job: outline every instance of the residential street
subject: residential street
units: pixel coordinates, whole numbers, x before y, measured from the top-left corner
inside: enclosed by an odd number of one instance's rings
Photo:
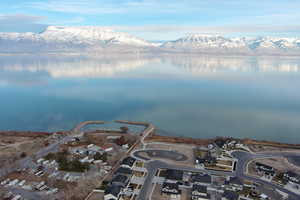
[[[300,196],[275,184],[265,181],[261,179],[249,176],[245,174],[247,164],[254,159],[262,158],[266,158],[297,155],[296,153],[283,152],[261,153],[255,154],[239,151],[233,152],[232,155],[239,160],[237,161],[236,171],[232,173],[219,171],[215,171],[198,169],[190,167],[184,167],[180,165],[171,165],[161,161],[155,160],[151,160],[139,155],[140,150],[138,150],[134,152],[133,151],[132,156],[146,162],[146,167],[148,171],[148,174],[145,181],[137,200],[150,200],[152,188],[153,187],[152,182],[157,170],[160,169],[173,169],[194,172],[204,172],[210,174],[222,175],[231,176],[235,176],[269,186],[275,189],[275,188],[290,195],[290,199],[295,199],[295,200],[300,198]],[[141,150],[142,153],[148,150]],[[154,150],[149,150],[152,151]]]

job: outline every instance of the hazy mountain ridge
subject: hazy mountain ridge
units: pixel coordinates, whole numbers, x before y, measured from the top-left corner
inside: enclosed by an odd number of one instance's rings
[[[91,26],[75,27],[49,26],[46,30],[40,33],[0,33],[0,52],[66,52],[101,52],[105,51],[112,52],[176,52],[199,53],[203,53],[242,54],[271,54],[294,55],[300,55],[300,38],[274,37],[260,37],[252,38],[242,37],[230,38],[218,35],[210,35],[196,34],[180,38],[174,41],[165,42],[161,44],[157,43],[153,43],[126,33],[116,32],[110,29],[103,27],[95,27]]]
[[[221,53],[240,53],[251,54],[260,53],[265,54],[282,53],[284,54],[289,53],[294,54],[300,53],[300,38],[269,37],[259,37],[253,38],[241,37],[229,38],[221,36],[215,35],[206,35],[196,34],[181,38],[177,40],[164,43],[162,46],[167,49],[179,50],[189,52],[207,52],[214,53],[212,52]]]

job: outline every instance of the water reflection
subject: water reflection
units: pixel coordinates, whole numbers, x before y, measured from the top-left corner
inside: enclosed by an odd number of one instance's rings
[[[167,59],[174,65],[184,69],[191,73],[196,74],[200,73],[221,72],[296,72],[300,71],[300,59],[295,57],[249,57],[245,56],[233,57],[226,56],[228,57],[216,56],[212,57],[206,56],[172,56]]]
[[[261,139],[282,141],[294,143],[299,141],[300,119],[300,95],[299,91],[300,79],[300,59],[295,57],[239,57],[179,55],[140,55],[82,56],[73,55],[65,56],[36,56],[30,55],[8,56],[0,56],[0,129],[58,130],[71,128],[75,123],[86,120],[108,120],[121,119],[151,121],[167,132],[172,134],[196,137],[230,136],[237,137],[252,137]]]
[[[1,74],[12,72],[16,73],[33,73],[37,76],[43,76],[46,74],[52,78],[85,78],[108,77],[124,76],[128,72],[137,71],[141,68],[146,71],[149,70],[144,66],[153,65],[158,65],[162,66],[171,65],[174,69],[163,67],[156,71],[158,73],[172,73],[172,71],[180,70],[182,73],[186,72],[192,75],[200,75],[208,73],[231,72],[300,72],[300,59],[293,57],[236,57],[181,55],[179,54],[174,56],[168,55],[150,55],[128,56],[107,56],[103,57],[99,56],[95,57],[77,56],[0,56],[0,70]]]

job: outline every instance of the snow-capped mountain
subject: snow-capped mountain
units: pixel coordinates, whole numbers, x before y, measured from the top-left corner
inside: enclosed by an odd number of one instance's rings
[[[195,52],[199,51],[204,52],[235,53],[264,53],[268,54],[277,53],[300,53],[300,38],[291,38],[269,37],[263,37],[251,38],[243,37],[229,38],[217,35],[210,35],[196,34],[185,37],[179,39],[174,41],[167,42],[162,45],[163,48],[180,51],[190,51]]]
[[[130,35],[126,33],[116,32],[110,29],[102,27],[85,26],[81,27],[49,26],[46,30],[40,33],[0,33],[0,50],[9,52],[10,51],[17,52],[24,51],[47,51],[76,50],[80,49],[89,50],[99,50],[104,49],[109,47],[114,48],[122,46],[139,48],[150,47],[155,46],[155,45],[147,41]]]
[[[60,42],[64,42],[68,41],[76,43],[83,43],[93,45],[98,42],[101,42],[105,44],[120,44],[138,46],[152,46],[151,43],[125,33],[115,32],[112,30],[107,28],[99,27],[88,26],[84,27],[65,27],[49,26],[46,30],[40,34],[39,33],[40,37],[48,41]]]
[[[221,54],[234,54],[267,55],[277,54],[284,55],[300,55],[300,38],[266,37],[249,38],[245,37],[241,37],[231,38],[218,35],[214,35],[196,34],[187,36],[174,41],[170,41],[162,43],[153,43],[128,34],[120,32],[116,32],[108,28],[92,26],[71,27],[61,26],[49,26],[46,30],[40,33],[0,33],[0,52],[76,52],[113,52],[117,53],[122,52],[186,52],[198,53]]]

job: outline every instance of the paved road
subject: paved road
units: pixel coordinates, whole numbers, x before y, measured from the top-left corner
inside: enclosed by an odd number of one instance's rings
[[[185,167],[180,165],[168,164],[164,162],[157,160],[154,160],[146,162],[145,166],[148,172],[144,183],[139,195],[138,194],[137,200],[150,200],[151,188],[152,190],[153,184],[152,186],[153,179],[158,169],[170,169],[187,171],[192,172],[202,172],[210,174],[231,176],[235,176],[235,173],[225,172],[219,171],[215,171],[200,169],[195,168],[191,167]]]
[[[266,185],[279,190],[288,194],[291,199],[300,199],[300,195],[296,194],[277,185],[263,180],[258,178],[252,177],[245,174],[247,165],[251,160],[261,158],[269,158],[285,156],[298,155],[300,154],[289,152],[280,152],[262,153],[254,154],[246,152],[237,151],[232,153],[233,156],[238,159],[237,165],[236,167],[236,171],[232,173],[219,171],[206,170],[198,169],[191,167],[184,167],[180,165],[171,165],[161,161],[155,160],[151,160],[140,155],[139,154],[139,149],[131,154],[136,158],[146,162],[145,168],[146,166],[148,173],[143,186],[139,195],[137,199],[140,200],[150,200],[151,191],[153,186],[152,185],[153,179],[157,170],[166,168],[171,169],[181,170],[193,172],[204,172],[210,174],[232,176],[236,176],[240,178],[249,180]],[[146,151],[145,149],[141,151]]]
[[[270,158],[286,156],[295,155],[295,153],[282,152],[262,153],[257,154],[253,154],[246,152],[241,152],[240,151],[232,153],[233,156],[238,159],[238,161],[236,169],[236,174],[238,177],[250,180],[256,182],[266,185],[271,186],[269,187],[275,188],[288,194],[293,198],[296,199],[300,199],[300,195],[296,194],[295,193],[288,190],[273,183],[265,181],[261,179],[250,176],[249,176],[245,174],[247,165],[250,161],[254,159],[265,158]]]

